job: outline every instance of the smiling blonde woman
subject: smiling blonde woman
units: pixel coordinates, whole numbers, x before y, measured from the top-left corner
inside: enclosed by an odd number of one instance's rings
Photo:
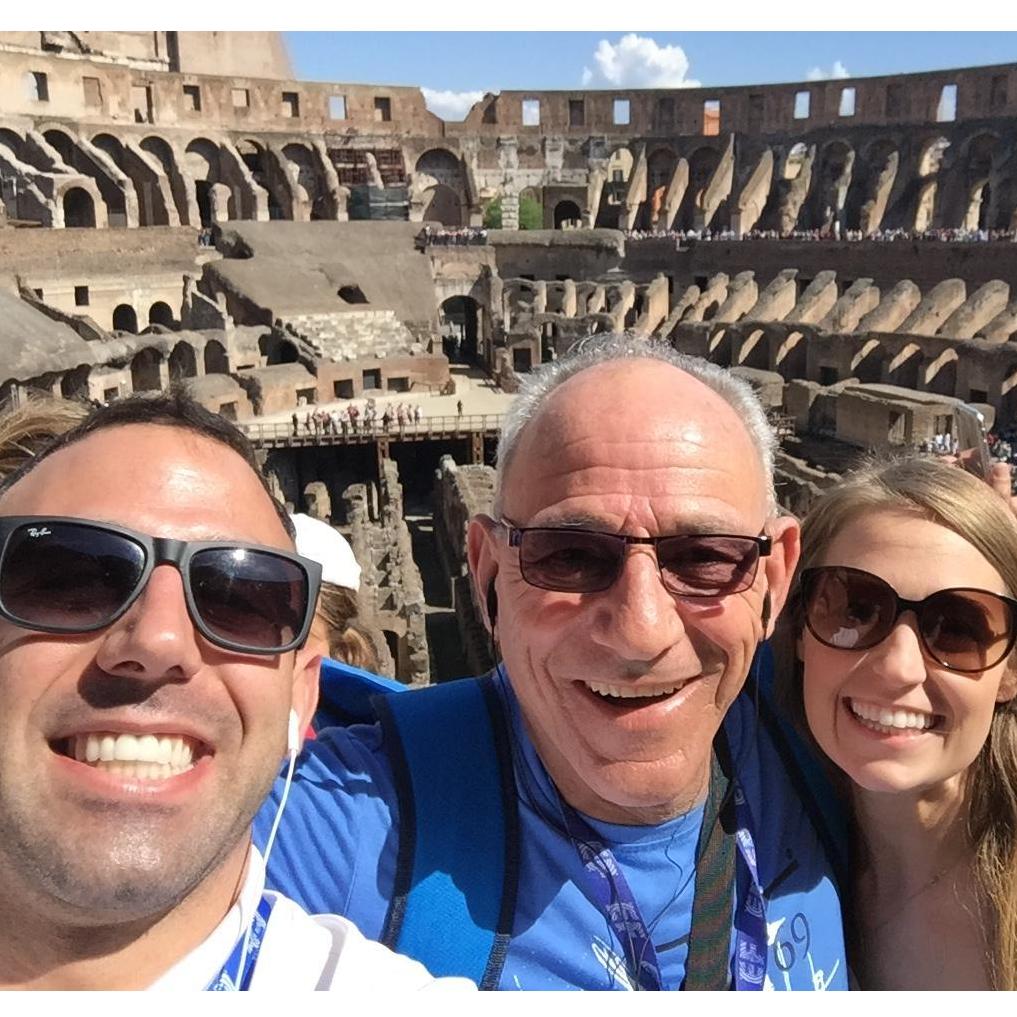
[[[854,891],[850,921],[855,977],[863,989],[1017,988],[1017,686],[1014,648],[1017,628],[1017,528],[1005,502],[986,485],[957,468],[922,458],[868,467],[817,501],[802,527],[803,553],[784,624],[785,678],[795,676],[786,690],[822,753],[849,779],[843,783],[854,821]]]

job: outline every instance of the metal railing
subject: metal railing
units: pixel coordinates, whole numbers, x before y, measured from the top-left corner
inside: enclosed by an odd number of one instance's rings
[[[256,444],[316,445],[362,443],[383,439],[396,440],[425,440],[430,438],[465,437],[476,433],[496,434],[500,429],[505,416],[498,414],[470,414],[421,417],[420,421],[405,421],[401,423],[396,419],[391,419],[386,427],[381,417],[368,422],[361,418],[356,425],[349,421],[343,429],[342,424],[330,424],[327,429],[320,424],[308,430],[304,417],[299,414],[296,428],[291,422],[240,424],[241,430]]]

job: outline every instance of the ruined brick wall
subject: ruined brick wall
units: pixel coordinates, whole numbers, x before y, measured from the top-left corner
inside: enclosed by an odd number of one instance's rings
[[[485,674],[494,664],[491,653],[491,638],[483,622],[482,611],[470,576],[466,554],[466,537],[469,520],[478,513],[490,514],[493,507],[495,471],[491,467],[480,465],[457,465],[450,456],[443,456],[436,473],[433,497],[433,513],[435,538],[442,570],[449,585],[452,606],[455,610],[465,656],[472,674]]]
[[[414,686],[427,685],[431,678],[425,627],[423,585],[413,557],[410,533],[403,516],[402,495],[397,466],[393,460],[383,460],[379,487],[379,519],[371,520],[365,484],[350,486],[343,494],[352,548],[362,568],[360,602],[369,623],[383,632],[393,658],[394,674],[399,680]]]

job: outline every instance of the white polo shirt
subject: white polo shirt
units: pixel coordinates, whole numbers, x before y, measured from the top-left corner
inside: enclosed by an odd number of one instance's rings
[[[274,903],[250,982],[250,990],[334,990],[371,993],[428,989],[463,991],[476,990],[472,982],[462,978],[434,979],[420,963],[365,938],[350,921],[335,915],[310,916],[292,900],[269,890]],[[249,926],[264,892],[265,874],[263,859],[252,845],[244,886],[234,906],[204,941],[149,987],[152,991],[203,991],[219,974],[236,945]]]

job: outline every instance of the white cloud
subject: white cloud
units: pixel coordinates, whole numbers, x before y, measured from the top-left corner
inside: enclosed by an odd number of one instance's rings
[[[584,67],[581,82],[583,87],[622,88],[628,87],[655,88],[699,87],[701,82],[688,78],[689,60],[681,47],[676,45],[661,46],[653,39],[631,33],[623,36],[615,45],[605,39],[601,39],[593,56],[595,68]]]
[[[481,91],[465,91],[459,92],[448,90],[438,90],[422,87],[421,91],[424,97],[426,107],[434,114],[447,121],[462,121],[475,103],[482,99],[485,93]]]
[[[848,70],[840,60],[835,60],[831,69],[827,71],[817,66],[810,69],[807,74],[807,80],[814,81],[832,79],[842,79],[850,77]]]

